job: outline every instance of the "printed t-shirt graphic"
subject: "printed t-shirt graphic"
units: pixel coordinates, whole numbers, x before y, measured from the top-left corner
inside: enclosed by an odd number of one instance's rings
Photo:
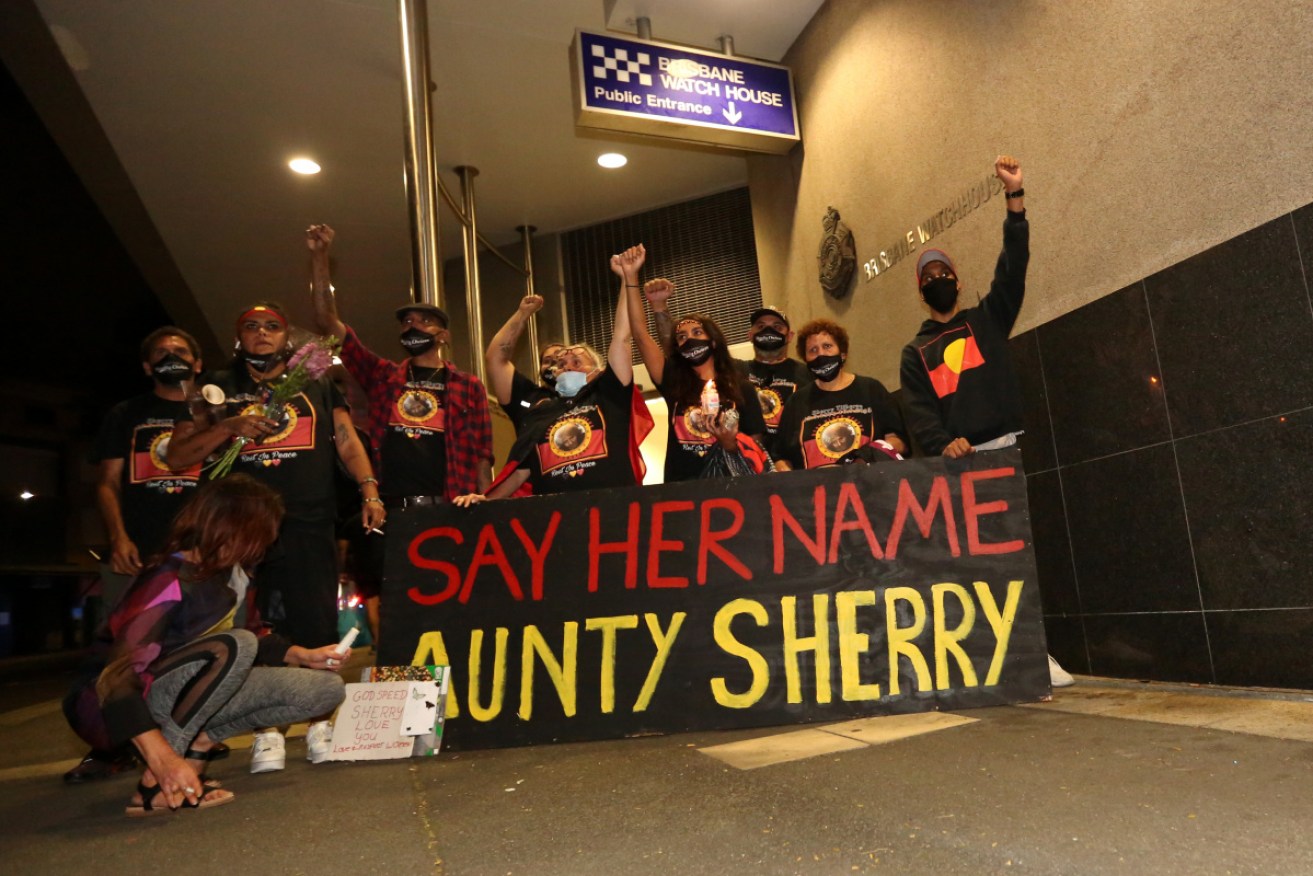
[[[201,468],[200,463],[175,472],[170,470],[165,459],[173,432],[173,422],[151,420],[134,427],[132,435],[132,450],[127,483],[138,485],[161,481],[174,482],[158,485],[165,493],[180,493],[196,484]]]
[[[847,410],[853,406],[843,405],[839,407],[818,411],[803,420],[803,457],[806,468],[810,469],[836,464],[840,458],[851,451],[865,446],[871,443],[869,410]]]
[[[701,406],[692,406],[686,407],[678,406],[671,420],[675,439],[682,450],[693,453],[700,457],[705,456],[716,441],[715,437],[706,427]]]
[[[537,445],[537,456],[541,475],[548,476],[567,466],[572,467],[567,471],[560,473],[564,476],[574,477],[583,473],[587,467],[579,464],[607,458],[608,452],[605,416],[601,408],[595,405],[587,405],[574,408],[552,421]]]
[[[281,417],[275,417],[279,422],[279,430],[258,442],[252,442],[246,445],[242,452],[242,456],[249,456],[273,450],[286,451],[313,450],[315,446],[316,411],[304,393],[300,393],[285,404]],[[251,401],[240,410],[240,415],[263,415],[263,402]],[[279,458],[262,460],[265,465],[279,465]]]
[[[941,334],[919,349],[923,363],[937,396],[941,398],[956,392],[962,372],[985,364],[970,325],[965,324]]]
[[[408,437],[417,439],[433,433],[445,433],[445,414],[442,403],[446,383],[428,379],[427,381],[409,381],[391,408],[389,420],[389,430],[404,432]]]

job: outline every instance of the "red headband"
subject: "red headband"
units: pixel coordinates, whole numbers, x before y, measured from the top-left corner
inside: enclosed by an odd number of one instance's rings
[[[271,316],[277,320],[285,331],[287,328],[287,321],[285,317],[277,311],[263,305],[257,305],[240,314],[236,323],[236,327],[239,333],[243,327],[243,323],[254,314],[267,315]]]

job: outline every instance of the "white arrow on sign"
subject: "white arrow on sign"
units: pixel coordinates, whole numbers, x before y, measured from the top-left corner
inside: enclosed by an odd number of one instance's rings
[[[735,125],[742,119],[742,113],[737,111],[736,112],[735,104],[732,100],[728,105],[728,109],[722,110],[722,113],[729,122],[731,124]]]

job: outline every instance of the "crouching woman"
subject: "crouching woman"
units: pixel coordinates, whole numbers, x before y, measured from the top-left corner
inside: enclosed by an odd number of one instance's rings
[[[257,636],[244,626],[259,628],[258,619],[248,618],[244,571],[256,565],[277,536],[283,511],[279,495],[247,475],[237,474],[205,484],[174,520],[165,553],[141,572],[110,616],[94,647],[101,671],[89,673],[65,700],[65,713],[76,733],[95,747],[108,749],[130,739],[147,765],[126,815],[150,815],[180,808],[206,808],[231,802],[233,794],[204,779],[204,766],[220,741],[255,729],[326,717],[343,701],[343,680],[333,671],[350,653],[337,654],[333,643],[309,650],[273,635]]]

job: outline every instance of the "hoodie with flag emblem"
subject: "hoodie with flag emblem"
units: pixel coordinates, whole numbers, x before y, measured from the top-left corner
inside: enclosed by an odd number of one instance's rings
[[[1029,226],[1024,212],[1007,212],[1003,225],[1003,244],[989,292],[974,308],[962,309],[946,323],[926,319],[915,338],[903,349],[900,371],[903,404],[908,412],[907,423],[924,453],[938,456],[953,439],[964,436],[973,446],[1022,428],[1022,403],[1018,379],[1010,357],[1008,339],[1024,300],[1026,271],[1029,257]]]

